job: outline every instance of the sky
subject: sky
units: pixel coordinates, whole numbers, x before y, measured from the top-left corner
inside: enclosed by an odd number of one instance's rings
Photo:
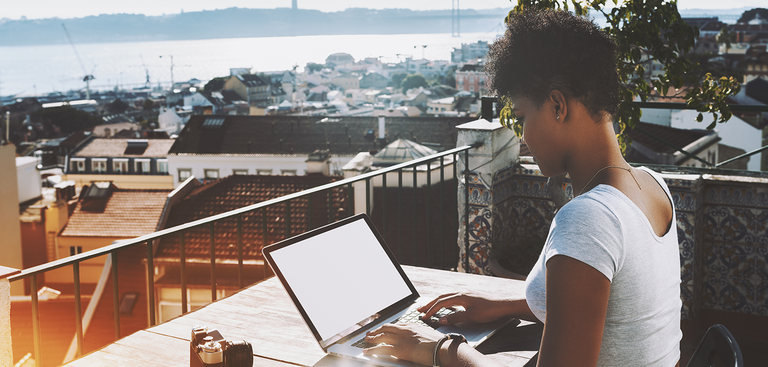
[[[36,19],[57,17],[65,19],[93,15],[127,13],[151,15],[176,14],[182,12],[222,9],[231,7],[260,8],[291,7],[291,0],[219,0],[215,1],[185,0],[132,0],[128,1],[94,0],[0,0],[0,18],[19,19],[23,16],[29,19]],[[429,10],[452,9],[452,0],[298,0],[298,8],[311,9],[327,12],[341,11],[350,7],[378,9],[387,8],[406,8],[414,10]],[[765,0],[678,0],[678,9],[729,9],[745,7],[767,7]],[[483,9],[512,7],[513,3],[507,0],[454,0],[461,4],[461,8]]]

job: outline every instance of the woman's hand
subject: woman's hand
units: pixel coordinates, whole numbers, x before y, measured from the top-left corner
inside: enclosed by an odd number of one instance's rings
[[[365,338],[366,342],[379,345],[363,350],[366,355],[388,355],[392,356],[424,365],[432,365],[433,361],[433,355],[437,340],[441,338],[443,334],[429,327],[417,324],[385,324],[378,328],[367,332]]]
[[[515,316],[520,318],[536,320],[524,300],[511,300],[499,298],[494,298],[488,295],[482,295],[471,293],[452,293],[442,295],[418,309],[425,314],[422,318],[426,319],[432,316],[443,308],[455,308],[459,306],[464,310],[458,309],[456,312],[438,319],[440,324],[444,325],[465,322],[483,323],[490,322],[509,316]]]

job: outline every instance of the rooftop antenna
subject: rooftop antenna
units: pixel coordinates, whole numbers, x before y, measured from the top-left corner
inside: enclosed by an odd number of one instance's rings
[[[77,50],[65,25],[62,22],[62,26],[69,41],[77,57],[79,63],[84,74],[83,81],[86,82],[86,100],[90,100],[90,81],[96,78],[92,75],[93,69],[89,75],[86,70]],[[95,64],[94,67],[95,70]]]

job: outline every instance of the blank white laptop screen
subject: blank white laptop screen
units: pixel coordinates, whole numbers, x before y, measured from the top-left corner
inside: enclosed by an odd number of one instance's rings
[[[323,340],[327,339],[410,295],[411,291],[364,220],[357,220],[350,223],[273,251],[271,255],[287,282]]]

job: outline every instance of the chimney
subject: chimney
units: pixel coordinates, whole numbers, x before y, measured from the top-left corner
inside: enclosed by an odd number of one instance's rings
[[[381,139],[385,139],[385,116],[379,116],[378,119],[378,124],[379,134],[378,138]]]
[[[316,150],[311,153],[306,161],[307,165],[306,174],[322,174],[327,176],[330,175],[330,157],[329,150]]]

